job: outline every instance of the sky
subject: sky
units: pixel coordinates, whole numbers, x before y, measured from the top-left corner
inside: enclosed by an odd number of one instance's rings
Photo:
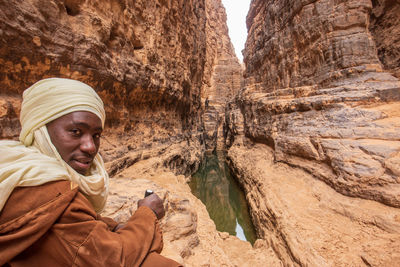
[[[227,22],[231,41],[235,49],[235,53],[241,62],[243,61],[243,57],[241,52],[244,48],[245,42],[247,37],[246,18],[249,8],[251,0],[221,0],[226,10],[227,16]]]

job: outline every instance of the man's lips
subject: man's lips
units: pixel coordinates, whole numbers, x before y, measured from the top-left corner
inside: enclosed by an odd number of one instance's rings
[[[86,170],[89,169],[92,163],[93,160],[94,159],[85,157],[86,158],[77,158],[73,159],[73,161],[74,165],[78,167],[80,169]]]

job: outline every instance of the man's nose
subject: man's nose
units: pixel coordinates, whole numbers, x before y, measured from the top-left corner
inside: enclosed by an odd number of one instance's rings
[[[83,135],[81,139],[81,145],[80,147],[81,151],[88,153],[90,155],[92,155],[96,153],[97,151],[96,145],[91,135]]]

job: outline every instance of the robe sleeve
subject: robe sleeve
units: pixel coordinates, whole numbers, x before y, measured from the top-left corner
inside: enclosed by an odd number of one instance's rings
[[[108,227],[110,231],[115,231],[115,228],[120,224],[118,223],[114,220],[113,219],[108,217],[104,217],[100,215],[98,215],[97,218],[98,220],[102,221],[107,224]]]
[[[161,231],[159,227],[157,218],[151,209],[143,206],[138,208],[128,221],[123,228],[119,229],[115,232],[110,231],[109,226],[101,220],[97,220],[97,215],[87,200],[82,194],[78,193],[76,197],[62,217],[62,219],[52,229],[65,237],[68,243],[77,245],[77,250],[73,262],[76,266],[139,266],[149,259],[145,258],[154,253],[158,255],[149,257],[153,258],[160,258],[159,262],[164,265],[157,266],[179,266],[179,264],[158,254],[162,251],[163,244]],[[82,234],[87,237],[82,241]]]
[[[159,254],[162,248],[162,235],[155,215],[152,210],[146,207],[140,207],[129,220],[125,226],[117,230],[112,226],[117,223],[111,219],[99,218],[89,201],[76,189],[71,190],[70,183],[66,181],[59,181],[35,187],[26,187],[16,188],[8,200],[3,210],[0,214],[0,266],[7,263],[11,266],[81,266],[90,267],[121,266],[180,266],[175,261],[165,258]]]

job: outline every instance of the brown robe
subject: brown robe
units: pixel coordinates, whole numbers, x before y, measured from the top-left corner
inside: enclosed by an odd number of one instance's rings
[[[77,189],[71,189],[70,181],[57,181],[34,187],[19,187],[14,190],[0,214],[0,266],[96,266],[181,266],[176,262],[160,255],[163,246],[161,233],[156,216],[149,207],[140,207],[123,228],[113,231],[117,223],[109,218],[103,218],[97,215],[90,203]]]

